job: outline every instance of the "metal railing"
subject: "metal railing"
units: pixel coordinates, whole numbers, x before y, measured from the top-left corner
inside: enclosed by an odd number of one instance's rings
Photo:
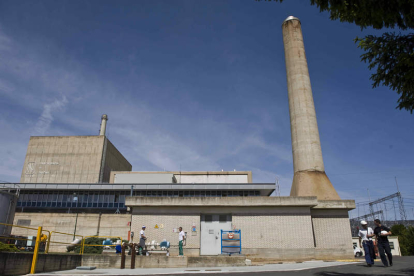
[[[38,228],[29,227],[25,226],[17,225],[12,224],[0,223],[0,225],[2,225],[14,227],[26,229],[38,231]],[[0,237],[0,241],[3,240],[18,240],[33,241],[33,239],[25,238],[19,238],[11,237],[3,236],[5,237]],[[41,230],[49,233],[49,237],[50,235],[50,231],[46,230]],[[38,238],[41,239],[41,238],[42,237]],[[37,239],[36,237],[35,241]],[[18,236],[17,234],[16,236]],[[35,236],[34,234],[33,236]]]
[[[71,243],[55,241],[51,241],[52,234],[58,234],[72,236],[77,237],[81,237],[82,244],[85,241],[84,237],[80,235],[74,235],[74,234],[55,231],[50,231],[45,229],[41,226],[36,228],[24,226],[16,225],[12,224],[0,223],[2,225],[31,230],[35,230],[37,231],[33,253],[32,263],[31,267],[30,274],[35,274],[36,268],[41,242],[45,244],[45,254],[49,253],[50,244],[52,243],[61,244],[65,244],[77,246],[81,246],[82,245],[75,245]],[[33,238],[17,238],[13,236],[8,236],[0,237],[0,240],[18,240],[33,241]],[[49,234],[46,235],[46,239],[42,241],[44,231]],[[79,254],[83,254],[82,250]],[[27,248],[27,243],[26,246]]]
[[[78,235],[74,234],[61,232],[55,231],[51,231],[49,235],[48,241],[45,252],[47,254],[49,251],[50,243],[60,244],[73,245],[76,247],[77,246],[81,246],[81,244],[77,245],[70,242],[63,242],[51,241],[52,234],[58,234],[72,236],[75,238],[76,237],[81,237],[81,243],[83,242],[84,238],[82,235]],[[82,254],[81,250],[79,254]]]
[[[80,246],[79,254],[84,254],[84,248],[89,246],[94,247],[116,246],[117,244],[108,245],[102,244],[86,244],[85,242],[87,238],[105,238],[123,240],[120,236],[86,236],[78,235],[71,233],[67,233],[55,231],[50,231],[45,229],[41,226],[37,227],[37,228],[18,225],[2,223],[0,223],[2,225],[31,230],[37,231],[37,234],[32,236],[36,236],[31,267],[30,274],[35,274],[38,257],[40,248],[42,242],[45,246],[45,250],[44,253],[46,254],[50,253],[50,244],[58,244],[67,245]],[[79,244],[75,244],[71,242],[52,241],[52,237],[55,237],[57,235],[64,235],[74,237],[80,237],[81,243]],[[34,238],[21,238],[17,235],[8,236],[0,237],[0,241],[3,240],[13,240],[15,241],[20,240],[29,241],[33,241]],[[44,235],[43,233],[47,233],[49,235]],[[27,249],[27,243],[26,246]]]

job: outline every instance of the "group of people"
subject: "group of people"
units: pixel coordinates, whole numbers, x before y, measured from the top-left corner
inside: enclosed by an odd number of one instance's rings
[[[376,226],[374,230],[370,227],[368,227],[367,221],[361,221],[362,230],[361,228],[358,234],[360,247],[363,247],[365,254],[365,259],[368,266],[370,267],[374,265],[375,253],[373,238],[376,238],[377,245],[380,257],[382,262],[385,267],[393,266],[391,250],[388,239],[388,237],[392,234],[389,228],[381,224],[381,220],[375,218],[374,223]]]
[[[138,245],[139,249],[139,255],[142,255],[142,250],[147,247],[146,246],[145,242],[147,238],[145,235],[145,232],[146,226],[142,226],[142,230],[140,232],[140,240]],[[179,244],[178,242],[179,250],[179,255],[182,256],[183,256],[183,245],[186,238],[185,232],[184,232],[182,227],[179,227]]]

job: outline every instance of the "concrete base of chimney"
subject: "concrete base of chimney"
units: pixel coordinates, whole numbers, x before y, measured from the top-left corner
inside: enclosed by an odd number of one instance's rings
[[[325,172],[315,171],[299,171],[294,174],[293,182],[292,184],[290,196],[317,196],[318,200],[341,200],[338,194],[327,176]]]

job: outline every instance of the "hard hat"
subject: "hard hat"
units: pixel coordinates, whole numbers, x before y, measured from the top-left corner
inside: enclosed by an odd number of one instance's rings
[[[143,225],[142,228],[146,228],[147,227]]]
[[[365,221],[361,221],[361,225],[367,225],[367,222]]]

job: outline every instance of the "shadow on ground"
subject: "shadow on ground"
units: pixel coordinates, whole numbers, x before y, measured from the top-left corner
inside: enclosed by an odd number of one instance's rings
[[[319,276],[349,276],[376,275],[399,276],[407,275],[414,276],[414,268],[396,269],[384,267],[380,265],[375,267],[376,268],[368,267],[365,265],[357,265],[358,269],[358,272],[338,272],[330,271],[322,272],[318,272],[312,275]]]

